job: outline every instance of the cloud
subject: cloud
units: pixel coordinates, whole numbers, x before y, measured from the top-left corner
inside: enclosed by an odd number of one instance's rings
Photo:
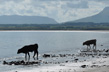
[[[100,2],[106,4],[104,5],[109,6],[109,0],[96,0],[96,2]]]
[[[108,6],[107,2],[108,4],[108,1],[106,0],[0,0],[0,15],[27,15],[32,16],[30,15],[35,16],[46,16],[52,18],[53,18],[59,22],[62,22],[74,20],[88,16],[93,15],[100,12],[104,7]]]
[[[12,1],[18,3],[24,1],[22,0],[0,0],[0,3],[11,2]]]
[[[72,2],[68,2],[67,5],[68,7],[73,8],[88,8],[88,2],[86,1],[80,1],[76,3]]]

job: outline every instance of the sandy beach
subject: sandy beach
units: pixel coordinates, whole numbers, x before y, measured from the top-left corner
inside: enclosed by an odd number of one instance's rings
[[[47,54],[51,56],[49,57],[43,57],[44,55],[41,56],[45,59],[42,60],[40,65],[36,65],[36,67],[34,67],[35,65],[33,67],[33,69],[31,65],[30,64],[30,68],[27,69],[21,68],[17,70],[12,70],[8,72],[108,72],[109,70],[109,54],[105,55],[106,54],[102,55],[89,55],[73,54],[56,54],[58,55]]]

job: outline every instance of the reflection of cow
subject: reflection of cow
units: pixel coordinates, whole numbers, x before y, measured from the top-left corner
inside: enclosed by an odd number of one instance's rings
[[[91,39],[93,40],[90,40],[83,42],[83,45],[87,45],[87,51],[88,49],[89,51],[91,48],[91,46],[90,46],[92,43],[93,47],[93,50],[97,50],[96,49],[96,39]],[[88,48],[89,46],[90,48],[90,49],[89,49]],[[95,46],[95,49],[94,48]]]
[[[37,61],[38,59],[38,44],[33,44],[35,45],[29,45],[25,46],[22,48],[18,50],[17,54],[22,53],[26,54],[25,55],[25,60],[27,60],[27,53],[29,57],[28,60],[30,59],[30,55],[29,52],[34,52],[34,53],[33,57],[35,61],[35,56],[37,53]]]

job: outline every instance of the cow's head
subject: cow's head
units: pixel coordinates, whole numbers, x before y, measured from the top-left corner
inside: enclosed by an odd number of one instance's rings
[[[22,53],[21,49],[20,48],[17,52],[17,54]]]
[[[86,45],[85,41],[83,44],[84,45]]]

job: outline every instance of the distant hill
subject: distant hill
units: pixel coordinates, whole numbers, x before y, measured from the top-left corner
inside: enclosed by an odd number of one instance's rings
[[[27,16],[13,15],[2,15],[4,16],[0,16],[0,24],[57,24],[57,22],[53,19],[48,17],[38,16]]]
[[[99,13],[95,15],[88,17],[77,20],[73,21],[74,22],[88,22],[101,23],[109,23],[109,7],[107,7],[103,9],[104,10]]]

